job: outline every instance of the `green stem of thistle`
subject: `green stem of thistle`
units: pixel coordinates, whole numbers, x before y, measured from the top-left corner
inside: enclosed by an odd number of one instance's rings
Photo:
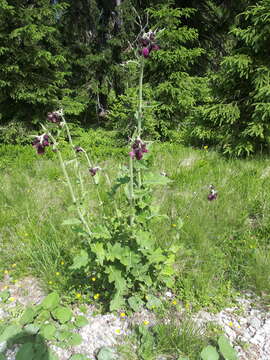
[[[89,227],[88,224],[84,218],[84,217],[78,205],[77,199],[73,188],[67,171],[61,154],[57,147],[57,143],[56,141],[50,132],[47,132],[50,138],[52,139],[53,143],[56,148],[59,161],[59,162],[65,178],[66,179],[73,203],[76,207],[77,212],[79,217],[81,221],[85,227],[87,231],[90,236],[92,235],[92,232]]]
[[[130,225],[133,226],[134,222],[134,181],[133,164],[133,160],[131,156],[130,155],[129,166],[130,175],[129,192],[129,199],[131,210],[130,221]]]
[[[81,195],[83,199],[84,193],[84,189],[82,176],[80,170],[79,163],[77,155],[73,142],[69,129],[68,125],[65,119],[64,115],[61,115],[61,117],[63,121],[67,134],[69,142],[70,145],[74,153],[76,161],[76,172],[79,179],[79,181],[81,189]]]
[[[138,134],[139,138],[141,136],[142,126],[142,98],[143,84],[144,66],[144,60],[143,58],[141,59],[140,68],[139,86],[139,96],[138,113]]]
[[[140,65],[139,89],[139,94],[138,113],[138,134],[139,138],[141,136],[142,128],[142,99],[143,93],[142,95],[143,88],[143,84],[144,66],[144,60],[142,57]],[[138,169],[137,173],[138,183],[138,188],[140,189],[142,185],[141,174],[141,169]]]

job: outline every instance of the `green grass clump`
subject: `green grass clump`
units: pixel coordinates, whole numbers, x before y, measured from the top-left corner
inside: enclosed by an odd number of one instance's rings
[[[153,172],[165,172],[173,182],[161,189],[156,190],[155,202],[168,217],[154,220],[150,224],[161,246],[165,248],[171,245],[173,238],[180,247],[177,257],[176,269],[175,294],[190,308],[211,307],[216,309],[223,306],[238,291],[252,290],[261,295],[269,294],[270,286],[269,275],[270,265],[269,244],[270,216],[269,202],[270,169],[267,158],[255,158],[246,160],[224,159],[212,150],[196,150],[172,144],[155,144],[150,149],[149,160]],[[38,157],[32,147],[10,146],[0,146],[0,174],[2,178],[0,189],[0,267],[2,272],[16,263],[16,277],[30,273],[41,278],[47,287],[61,290],[67,297],[80,298],[88,287],[96,285],[89,279],[77,279],[77,283],[71,282],[69,267],[75,254],[84,246],[84,240],[70,228],[62,225],[65,219],[72,217],[71,200],[54,152],[48,151],[44,157]],[[109,152],[108,137],[105,144],[101,144],[98,151],[91,147],[95,163],[106,169],[111,180],[116,178],[119,166],[125,164],[122,154],[128,154],[128,148],[115,148]],[[95,193],[90,192],[86,200],[89,204],[89,216],[99,216],[100,202]],[[115,211],[107,204],[110,189],[101,176],[100,195],[108,216]],[[214,185],[219,194],[215,201],[207,201],[210,184]],[[82,169],[91,190],[91,180],[86,165]],[[174,225],[180,221],[184,222],[180,231]],[[103,148],[108,157],[100,157]]]

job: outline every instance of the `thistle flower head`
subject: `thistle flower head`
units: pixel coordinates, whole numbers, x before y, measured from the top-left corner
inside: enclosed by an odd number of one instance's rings
[[[93,167],[89,169],[90,174],[93,176],[95,176],[98,171],[102,169],[99,167]]]
[[[210,193],[208,195],[208,197],[207,197],[209,201],[211,201],[217,199],[218,192],[216,191],[213,185],[210,185],[209,187]]]
[[[55,111],[54,112],[50,112],[47,114],[47,118],[49,122],[59,124],[61,121],[61,114],[59,112]]]
[[[49,140],[49,136],[47,134],[43,134],[41,135],[36,137],[33,142],[32,145],[36,148],[37,152],[37,154],[42,155],[45,153],[45,147],[50,145]]]
[[[138,137],[134,142],[131,147],[131,151],[129,154],[132,159],[137,158],[135,159],[140,160],[143,158],[143,154],[148,152],[148,149],[146,148],[146,144],[142,142],[142,140]]]
[[[154,31],[150,30],[147,32],[143,33],[143,34],[139,40],[139,54],[146,58],[148,58],[151,52],[152,51],[161,49],[160,48],[156,43],[156,36],[157,30]]]

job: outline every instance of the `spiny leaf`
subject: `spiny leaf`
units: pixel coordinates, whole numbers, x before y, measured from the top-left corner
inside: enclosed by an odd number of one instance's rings
[[[69,267],[69,269],[74,270],[81,269],[79,268],[83,267],[87,266],[89,259],[88,254],[85,250],[81,250],[79,255],[75,256],[72,266]]]

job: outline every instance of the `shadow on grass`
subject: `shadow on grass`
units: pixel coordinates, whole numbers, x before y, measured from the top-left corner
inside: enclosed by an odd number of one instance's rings
[[[57,360],[58,358],[48,347],[42,335],[35,333],[36,329],[32,329],[28,331],[19,329],[21,330],[16,333],[16,325],[11,325],[5,329],[3,333],[0,337],[0,360],[7,360],[7,354],[9,359],[22,360]],[[13,335],[8,337],[8,334],[13,332]],[[14,355],[12,354],[14,351]]]

